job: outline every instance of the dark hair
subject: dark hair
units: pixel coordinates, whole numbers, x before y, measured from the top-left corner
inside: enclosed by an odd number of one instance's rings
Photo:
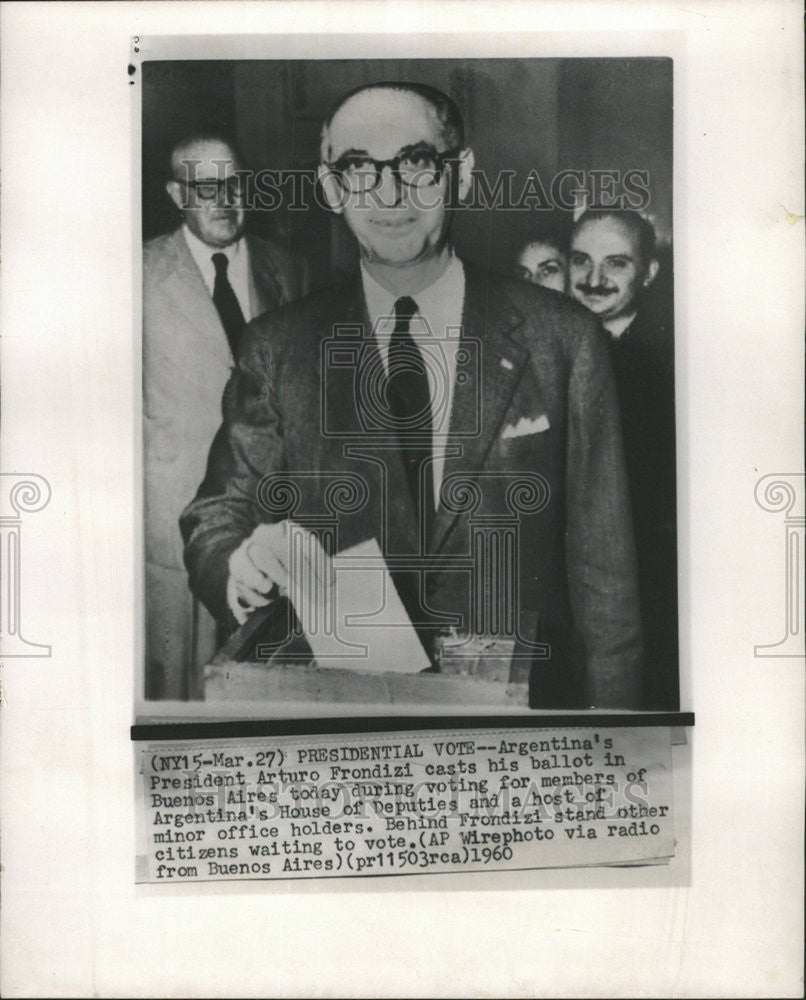
[[[569,213],[554,210],[546,219],[540,221],[536,227],[530,231],[529,237],[520,242],[520,253],[529,245],[535,243],[543,243],[555,249],[564,255],[568,255],[572,222]]]
[[[324,142],[334,117],[343,106],[360,93],[375,90],[390,90],[415,94],[427,102],[435,111],[450,148],[464,148],[464,125],[461,113],[455,102],[440,90],[425,84],[397,81],[382,81],[375,83],[362,85],[355,88],[339,99],[337,103],[332,107],[324,121],[321,134],[323,158],[324,159]]]
[[[171,176],[174,176],[174,158],[181,152],[191,146],[201,143],[217,142],[226,145],[232,152],[235,160],[243,166],[244,160],[237,142],[231,134],[223,130],[199,130],[186,135],[174,144],[170,151],[168,163]]]
[[[631,232],[637,242],[642,262],[646,267],[656,255],[656,236],[654,228],[651,222],[636,211],[625,209],[592,208],[585,211],[576,222],[573,232],[576,233],[586,222],[610,219],[615,219],[623,223]]]

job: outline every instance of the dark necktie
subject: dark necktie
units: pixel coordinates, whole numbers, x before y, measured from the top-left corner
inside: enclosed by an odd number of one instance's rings
[[[432,415],[429,382],[423,357],[410,332],[410,320],[417,311],[417,305],[410,297],[402,297],[395,302],[395,327],[391,338],[388,355],[388,397],[391,411],[395,419],[398,439],[419,523],[430,529],[434,514],[432,454]]]
[[[224,253],[214,253],[212,259],[216,273],[213,294],[213,300],[226,333],[233,357],[237,357],[238,340],[245,324],[244,316],[234,291],[227,276],[228,258]]]

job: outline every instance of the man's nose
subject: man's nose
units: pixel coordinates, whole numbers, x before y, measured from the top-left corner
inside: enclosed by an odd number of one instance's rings
[[[591,262],[588,277],[588,282],[592,287],[597,287],[604,282],[604,275],[602,265],[596,262]]]
[[[574,262],[572,264],[574,275],[572,279],[579,283],[590,284],[591,282],[593,264],[589,260],[582,263]]]
[[[403,185],[397,174],[393,171],[391,166],[387,164],[381,170],[379,183],[376,189],[376,195],[381,204],[388,207],[396,206],[402,200],[403,192]]]

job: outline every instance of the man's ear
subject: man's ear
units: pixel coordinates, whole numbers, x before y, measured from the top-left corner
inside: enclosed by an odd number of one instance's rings
[[[333,212],[337,214],[342,214],[344,207],[344,190],[331,169],[324,164],[320,164],[317,171],[317,176],[328,205]]]
[[[464,202],[469,195],[472,184],[472,173],[475,162],[475,158],[472,149],[466,148],[459,153],[458,160],[458,179],[457,194],[459,202]]]
[[[183,208],[187,207],[184,202],[181,186],[175,179],[169,179],[165,185],[165,190],[178,210],[182,212]]]
[[[647,288],[654,282],[659,270],[659,262],[656,258],[652,258],[649,263],[646,274],[643,281],[643,287]]]

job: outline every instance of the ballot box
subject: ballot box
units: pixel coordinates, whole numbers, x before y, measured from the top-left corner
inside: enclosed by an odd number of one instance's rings
[[[203,696],[209,702],[234,701],[285,703],[346,703],[388,706],[399,704],[524,707],[528,705],[528,667],[513,653],[515,642],[497,637],[445,635],[437,645],[438,671],[407,673],[318,666],[308,650],[295,651],[292,643],[277,651],[264,637],[271,632],[271,610],[260,616],[253,616],[231,637],[203,672]]]

